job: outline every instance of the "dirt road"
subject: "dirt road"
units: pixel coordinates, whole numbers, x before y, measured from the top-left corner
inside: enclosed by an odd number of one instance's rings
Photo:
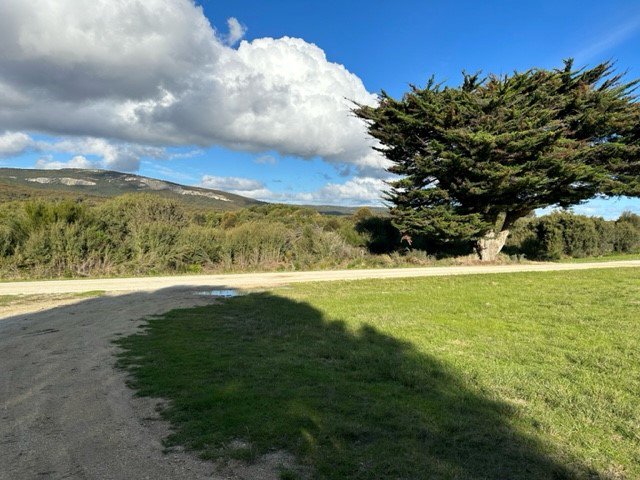
[[[273,454],[262,458],[254,465],[230,464],[223,466],[201,461],[179,450],[164,455],[161,440],[169,434],[167,424],[159,419],[154,400],[135,398],[126,386],[124,373],[114,369],[115,351],[112,341],[120,335],[134,332],[145,316],[161,313],[171,309],[209,303],[215,299],[195,295],[193,290],[173,288],[154,292],[106,296],[82,300],[43,311],[0,319],[0,480],[45,479],[114,479],[278,479],[278,464],[291,462],[284,454]]]
[[[317,281],[354,280],[358,279],[436,276],[540,271],[580,270],[584,269],[601,268],[640,267],[640,259],[626,261],[599,262],[575,264],[545,263],[500,265],[381,269],[259,273],[252,274],[206,275],[105,279],[20,282],[0,283],[0,295],[31,294],[50,294],[73,293],[97,290],[112,292],[154,291],[163,288],[182,286],[222,286],[240,288],[270,287],[290,283]]]
[[[112,343],[113,339],[136,331],[144,317],[176,308],[204,304],[217,300],[195,293],[208,287],[264,287],[303,281],[366,278],[382,278],[524,271],[571,270],[591,268],[640,267],[640,260],[597,264],[516,265],[485,267],[448,267],[417,269],[333,271],[243,275],[9,283],[0,284],[0,294],[33,293],[37,294],[102,290],[113,292],[138,290],[132,293],[110,293],[105,296],[56,305],[47,304],[46,309],[27,312],[0,306],[0,356],[0,480],[73,478],[77,479],[277,479],[280,464],[292,462],[291,457],[277,453],[260,458],[254,465],[245,466],[236,462],[222,466],[200,461],[187,453],[176,451],[164,455],[161,441],[168,433],[167,423],[159,420],[153,400],[135,398],[125,384],[126,376],[114,368],[116,348]]]

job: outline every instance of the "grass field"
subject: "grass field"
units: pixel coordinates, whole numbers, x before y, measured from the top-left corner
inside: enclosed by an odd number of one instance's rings
[[[118,342],[123,349],[119,364],[132,372],[132,384],[142,394],[171,400],[163,414],[176,428],[168,444],[182,444],[208,458],[255,458],[268,451],[285,450],[296,453],[301,471],[283,471],[283,478],[372,479],[390,478],[417,479],[640,479],[640,406],[640,269],[605,270],[305,284],[223,300],[213,306],[176,311],[150,320],[146,330]]]
[[[559,262],[566,263],[584,263],[595,262],[612,261],[635,260],[640,260],[640,253],[621,253],[617,254],[614,254],[596,257],[575,258],[571,258],[563,259]]]

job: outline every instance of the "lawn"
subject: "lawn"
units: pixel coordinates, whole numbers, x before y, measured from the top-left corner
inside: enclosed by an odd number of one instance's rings
[[[117,341],[122,348],[119,364],[132,372],[132,385],[142,394],[171,400],[163,414],[176,428],[166,443],[184,445],[207,458],[252,458],[277,449],[295,453],[302,468],[297,475],[331,479],[548,479],[640,479],[640,404],[640,269],[622,269],[303,284],[222,300],[217,305],[176,311],[152,319],[141,333]],[[283,477],[296,477],[296,471],[285,471]]]

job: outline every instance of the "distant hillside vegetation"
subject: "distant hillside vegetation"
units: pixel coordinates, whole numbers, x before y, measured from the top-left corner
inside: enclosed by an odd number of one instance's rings
[[[0,201],[17,200],[36,197],[63,198],[83,196],[97,198],[109,198],[130,193],[152,193],[170,199],[180,200],[189,205],[199,207],[207,207],[223,210],[233,210],[265,203],[256,200],[216,190],[187,186],[133,174],[101,170],[69,169],[51,170],[0,168]]]

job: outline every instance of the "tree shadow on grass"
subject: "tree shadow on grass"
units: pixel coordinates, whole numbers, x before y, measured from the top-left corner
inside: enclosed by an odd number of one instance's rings
[[[163,397],[171,401],[164,413],[176,430],[167,442],[186,445],[208,458],[259,454],[281,449],[296,453],[301,462],[308,464],[320,479],[534,479],[597,478],[597,474],[573,462],[571,466],[561,465],[550,457],[545,447],[537,441],[514,430],[509,421],[513,409],[508,404],[487,399],[464,384],[450,367],[404,343],[367,326],[353,332],[343,322],[324,318],[322,313],[309,305],[269,294],[249,294],[206,307],[174,311],[150,321],[145,331],[118,341],[123,350],[119,363],[133,372],[132,383],[141,395]]]

